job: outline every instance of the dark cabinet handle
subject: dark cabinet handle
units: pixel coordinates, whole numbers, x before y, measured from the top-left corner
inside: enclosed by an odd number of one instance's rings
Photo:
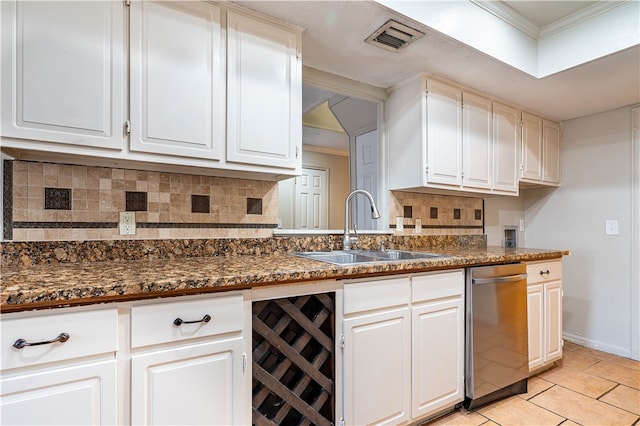
[[[211,320],[211,316],[207,314],[205,314],[202,319],[191,321],[186,321],[180,318],[179,317],[174,320],[173,323],[175,326],[179,326],[183,324],[188,324],[199,323],[203,322],[206,323],[210,321]]]
[[[550,271],[548,270],[544,271],[540,271],[540,275],[549,275],[550,273]]]
[[[21,349],[27,346],[36,346],[55,343],[55,342],[59,342],[63,343],[70,339],[70,335],[66,333],[62,333],[54,339],[47,341],[36,342],[32,343],[28,342],[24,339],[20,339],[16,340],[12,346],[17,349]]]

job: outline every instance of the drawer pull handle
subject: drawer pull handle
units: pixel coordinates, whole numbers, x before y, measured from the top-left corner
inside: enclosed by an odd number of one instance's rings
[[[540,272],[541,277],[543,275],[549,275],[550,273],[550,271],[548,270],[544,271],[540,271]]]
[[[188,324],[199,323],[203,322],[206,323],[210,321],[211,320],[211,316],[207,314],[205,314],[202,318],[202,319],[191,321],[186,321],[180,318],[179,317],[174,320],[173,323],[175,326],[179,326],[183,324]]]
[[[70,339],[70,335],[66,333],[62,333],[55,338],[55,339],[47,341],[36,342],[32,343],[28,342],[24,339],[20,339],[16,340],[12,346],[17,349],[21,349],[27,346],[35,346],[56,343],[54,342],[59,342],[63,343]]]

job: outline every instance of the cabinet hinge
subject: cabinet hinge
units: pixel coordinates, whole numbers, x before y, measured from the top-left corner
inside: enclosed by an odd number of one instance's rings
[[[126,7],[130,7],[131,3],[130,0],[125,0],[124,2]]]
[[[339,345],[341,349],[344,349],[345,345],[345,339],[343,334],[341,334],[339,340]]]
[[[124,128],[126,136],[131,134],[131,124],[130,120],[126,120]]]
[[[339,422],[339,426],[344,426],[345,424],[344,420],[342,417]]]
[[[246,371],[247,363],[248,358],[247,357],[246,353],[243,353],[242,358],[242,368],[244,373]]]
[[[296,159],[299,158],[299,146],[296,146],[295,155]]]

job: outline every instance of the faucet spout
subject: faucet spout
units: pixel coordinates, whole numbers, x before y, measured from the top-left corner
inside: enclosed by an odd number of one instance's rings
[[[358,194],[362,194],[366,196],[370,202],[371,208],[372,219],[376,219],[380,218],[380,214],[374,200],[372,195],[367,191],[362,189],[358,189],[351,192],[347,197],[345,201],[345,223],[343,241],[343,250],[351,250],[351,242],[349,222],[349,202],[354,196]]]

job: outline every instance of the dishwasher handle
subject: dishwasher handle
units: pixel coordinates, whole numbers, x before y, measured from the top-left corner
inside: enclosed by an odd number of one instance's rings
[[[498,277],[480,278],[472,278],[472,284],[488,284],[507,283],[520,281],[527,278],[527,273],[522,273],[524,274],[519,274],[507,276]]]

